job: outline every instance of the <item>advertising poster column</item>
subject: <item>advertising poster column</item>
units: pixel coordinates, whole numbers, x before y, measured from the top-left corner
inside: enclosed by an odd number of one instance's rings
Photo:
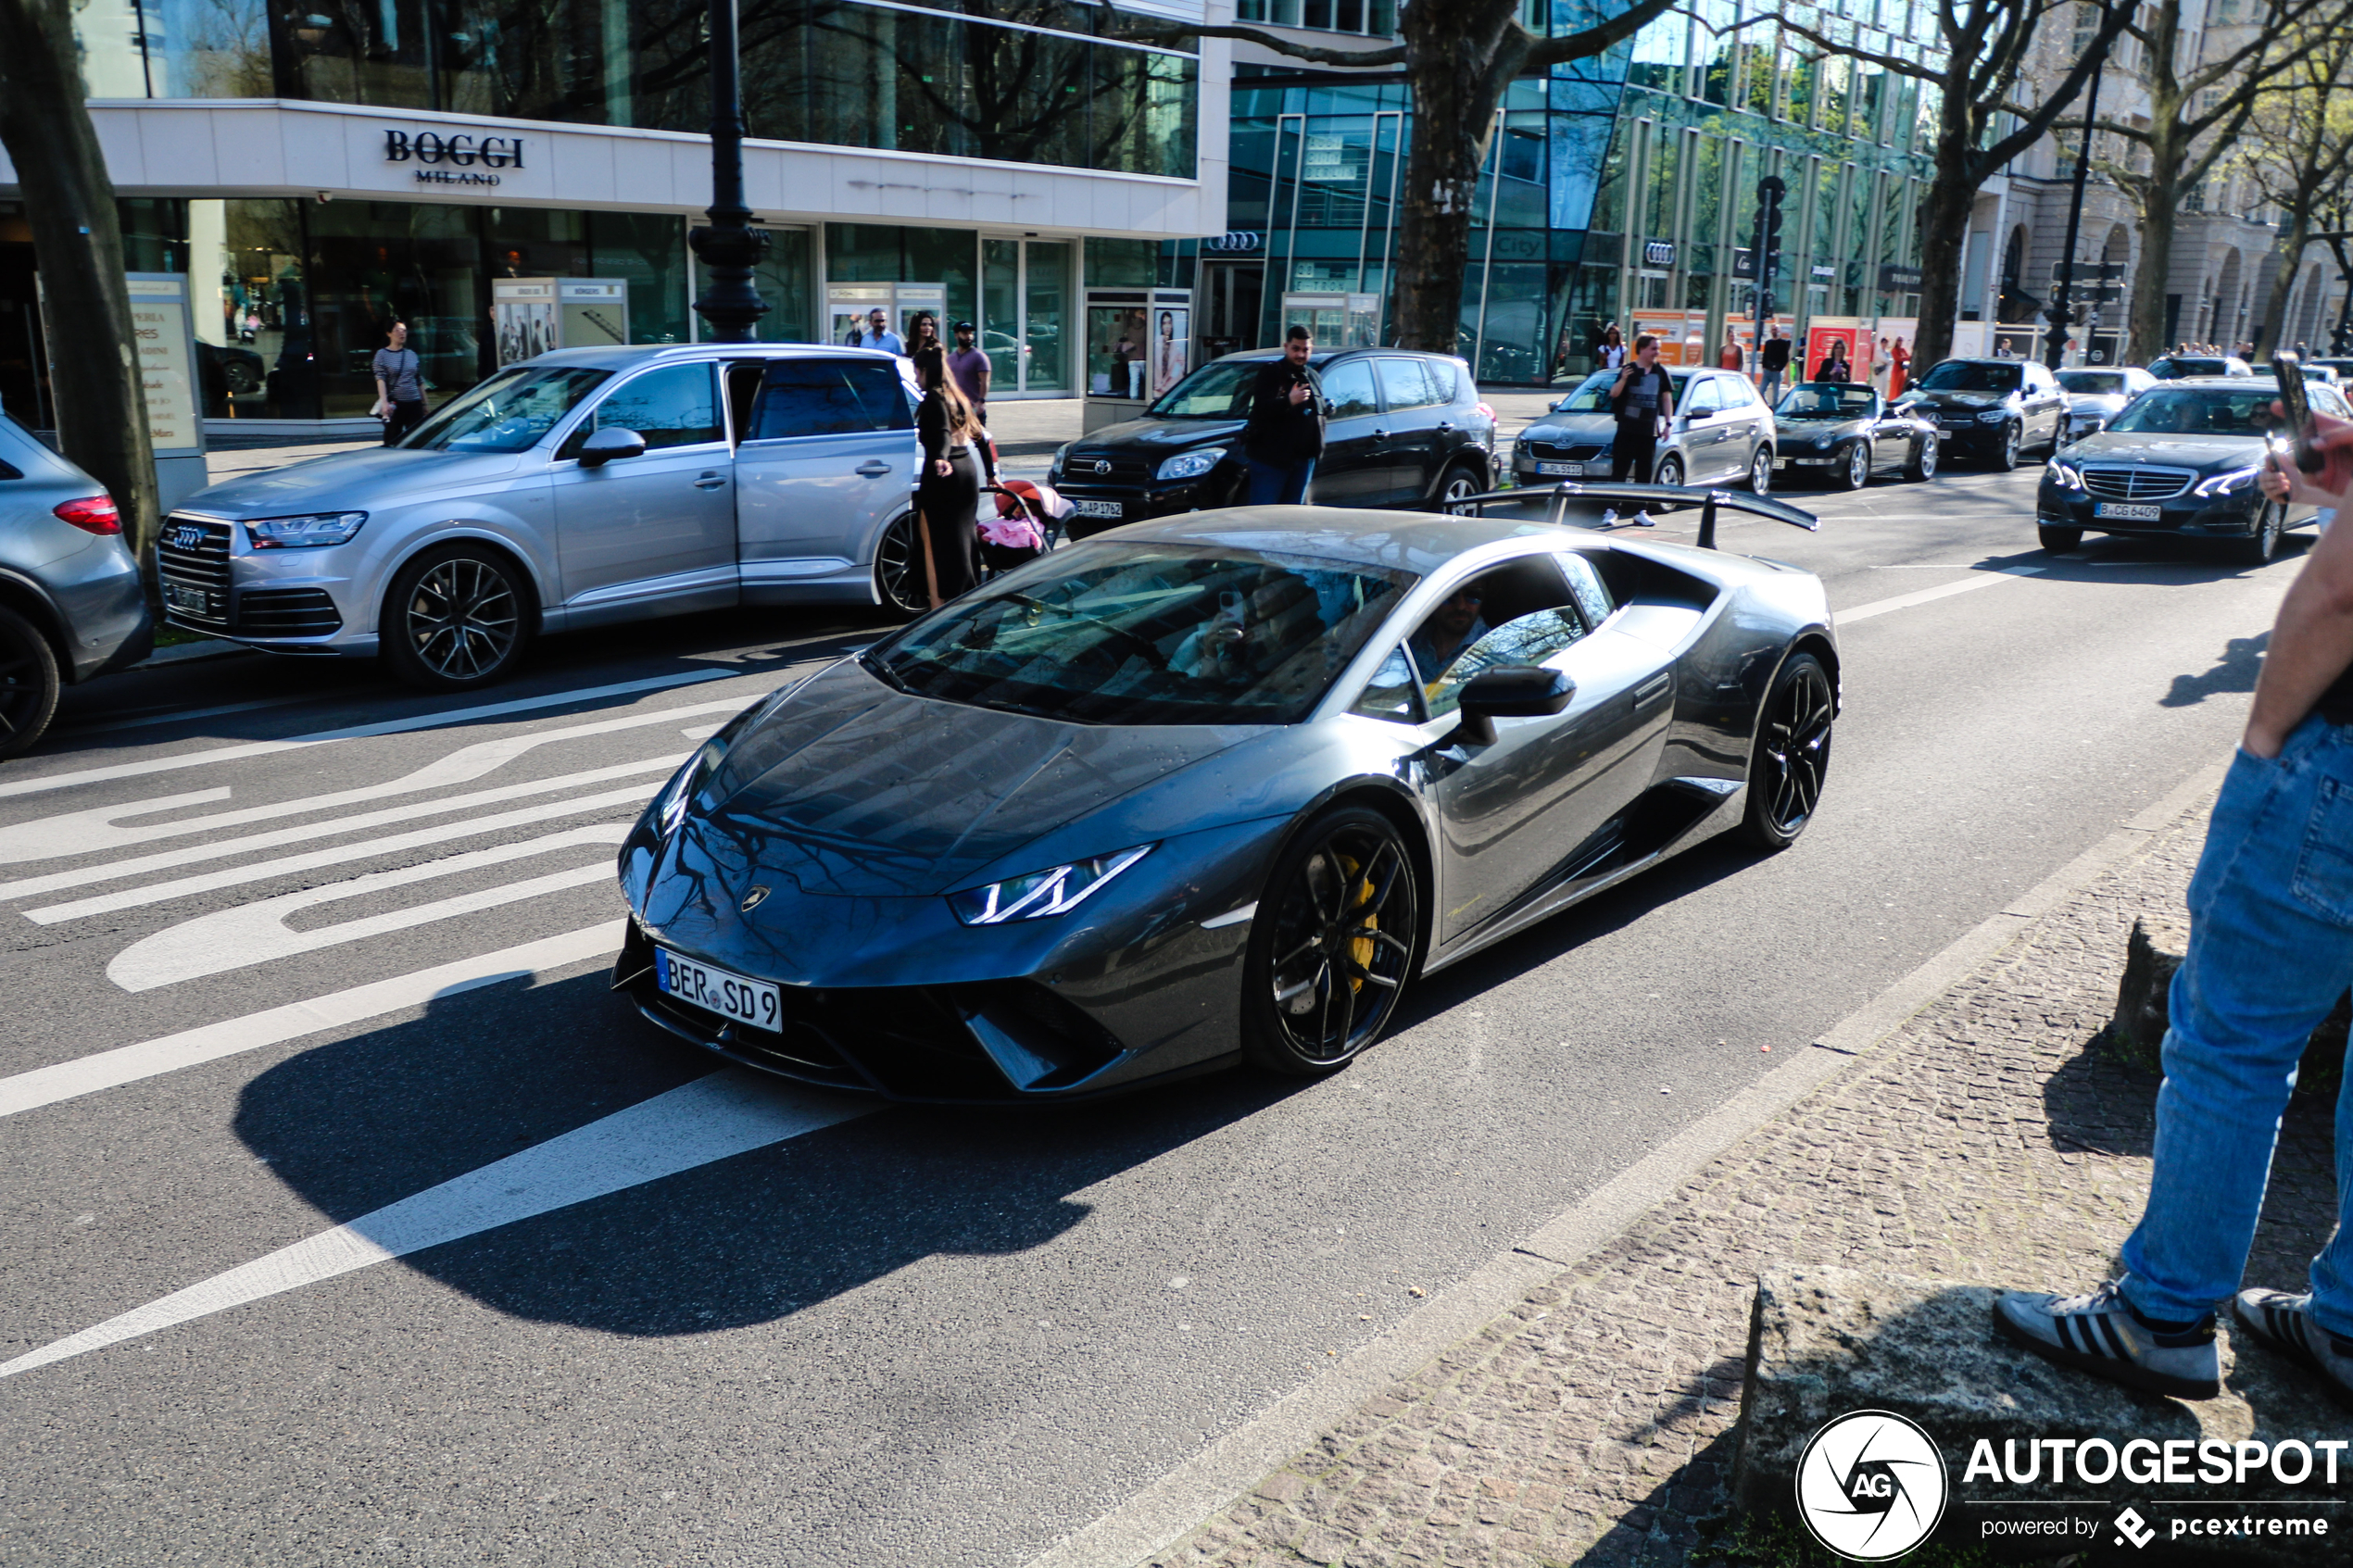
[[[139,370],[157,474],[159,508],[167,513],[178,501],[208,483],[195,374],[195,359],[186,275],[134,273],[127,275]]]

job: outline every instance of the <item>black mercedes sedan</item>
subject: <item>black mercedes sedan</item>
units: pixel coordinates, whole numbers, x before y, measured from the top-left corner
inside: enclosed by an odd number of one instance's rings
[[[1489,490],[1493,477],[1494,416],[1480,401],[1466,362],[1453,357],[1392,349],[1345,349],[1317,353],[1309,359],[1328,405],[1327,444],[1308,493],[1314,505],[1434,508]],[[1067,530],[1075,539],[1126,523],[1247,501],[1246,469],[1240,440],[1256,376],[1279,351],[1259,350],[1227,356],[1198,369],[1149,407],[1143,418],[1092,430],[1056,453],[1047,481],[1076,508]]]
[[[2313,508],[2268,501],[2256,480],[2276,422],[2272,409],[2275,391],[2269,382],[2240,377],[2212,377],[2167,382],[2141,395],[2103,430],[2056,452],[2045,471],[2037,495],[2038,536],[2045,550],[2069,551],[2079,546],[2085,533],[2213,539],[2225,542],[2239,559],[2258,565],[2273,558],[2284,531],[2311,522]],[[2341,419],[2353,418],[2341,394],[2333,386],[2314,383],[2306,389],[2314,410]]]
[[[1939,462],[1940,434],[1937,424],[1906,408],[1892,407],[1870,386],[1845,383],[1808,383],[1791,388],[1775,408],[1774,468],[1795,476],[1817,476],[1843,490],[1860,489],[1876,473],[1897,473],[1913,482],[1932,479]]]
[[[2067,413],[2067,401],[2051,371],[2037,361],[2005,358],[1970,358],[1942,360],[1909,385],[1898,406],[1937,424],[1945,456],[1973,458],[2001,472],[2015,469],[2026,446],[2055,450],[2060,443],[2060,426]]]

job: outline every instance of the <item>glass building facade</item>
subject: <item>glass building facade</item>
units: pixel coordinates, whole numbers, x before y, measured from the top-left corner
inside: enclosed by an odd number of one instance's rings
[[[1844,58],[1813,58],[1786,44],[1755,0],[1705,0],[1701,19],[1668,16],[1607,55],[1513,83],[1500,110],[1477,200],[1458,347],[1484,382],[1531,384],[1584,374],[1604,324],[1659,333],[1672,360],[1713,359],[1729,322],[1744,336],[1756,302],[1747,263],[1759,179],[1776,173],[1787,183],[1780,270],[1772,285],[1780,322],[1803,345],[1809,327],[1834,324],[1908,335],[1917,303],[1917,213],[1931,171],[1925,153],[1934,108],[1916,81]],[[1244,66],[1234,83],[1227,250],[1203,257],[1205,337],[1232,348],[1277,342],[1287,322],[1302,320],[1326,339],[1384,342],[1396,258],[1397,203],[1413,110],[1403,77],[1312,75]],[[1916,29],[1905,0],[1844,0],[1845,17],[1821,10],[1875,47],[1908,53]]]
[[[556,122],[692,132],[707,131],[709,60],[700,0],[95,0],[73,12],[90,94],[98,98],[281,98]],[[926,6],[887,0],[744,0],[740,11],[745,114],[751,137],[1190,178],[1195,172],[1199,63],[1194,53],[1139,40],[1161,19],[1070,0],[982,0]]]

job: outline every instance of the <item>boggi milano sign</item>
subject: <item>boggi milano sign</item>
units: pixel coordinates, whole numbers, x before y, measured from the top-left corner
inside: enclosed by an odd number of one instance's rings
[[[502,178],[494,170],[524,169],[524,138],[518,136],[483,135],[385,129],[384,159],[390,164],[416,163],[415,178],[420,183],[497,186]]]

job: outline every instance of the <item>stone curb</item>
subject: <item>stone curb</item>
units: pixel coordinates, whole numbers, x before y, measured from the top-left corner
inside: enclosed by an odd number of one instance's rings
[[[2113,867],[2138,854],[2218,789],[2228,760],[2207,767],[1900,979],[1811,1043],[1811,1047],[1760,1078],[1597,1190],[1369,1343],[1344,1356],[1334,1369],[1292,1393],[1026,1564],[1026,1568],[1100,1568],[1143,1563],[1245,1496],[1324,1433],[1443,1356],[1449,1364],[1475,1351],[1465,1340],[1488,1341],[1528,1311],[1530,1298],[1635,1224],[1725,1151],[1843,1073],[1864,1065],[1876,1047]]]

